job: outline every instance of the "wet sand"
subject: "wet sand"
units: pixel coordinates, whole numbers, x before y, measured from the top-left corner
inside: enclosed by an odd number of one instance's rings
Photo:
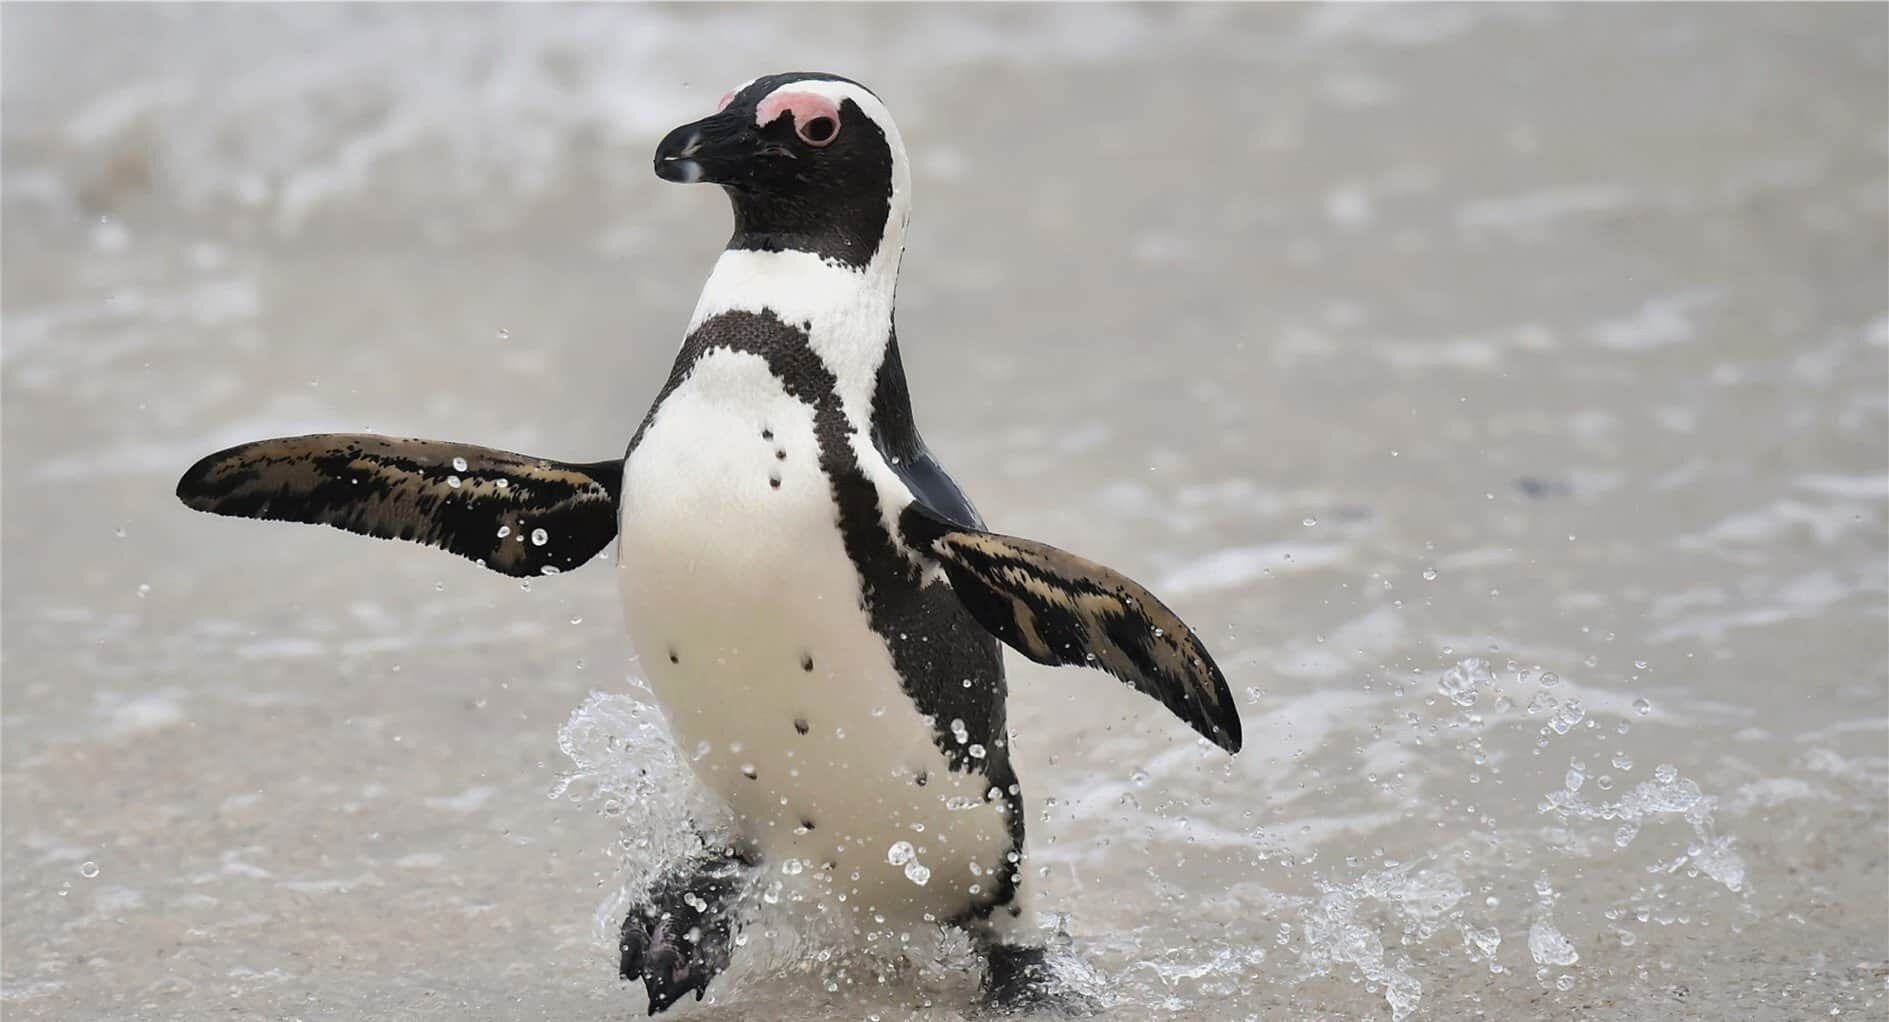
[[[199,454],[248,438],[324,429],[437,436],[587,461],[619,451],[660,386],[729,217],[719,194],[660,183],[647,170],[655,139],[755,73],[806,65],[853,75],[887,98],[915,159],[916,212],[900,291],[899,330],[924,435],[996,528],[1078,550],[1146,581],[1210,641],[1242,702],[1248,749],[1231,760],[1106,676],[1009,662],[1038,906],[1096,971],[1108,1018],[1880,1019],[1889,969],[1889,303],[1889,14],[1880,6],[992,8],[8,8],[2,12],[0,535],[1,1008],[14,1019],[641,1018],[641,992],[614,981],[610,914],[683,813],[673,753],[645,717],[608,567],[520,585],[427,549],[186,512],[170,488]],[[742,963],[678,1018],[961,1018],[974,990],[961,949],[924,947],[882,984],[869,961],[817,961],[818,928],[780,906],[753,927]]]

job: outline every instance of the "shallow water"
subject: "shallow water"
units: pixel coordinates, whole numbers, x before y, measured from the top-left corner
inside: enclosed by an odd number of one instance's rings
[[[660,384],[728,219],[718,194],[663,185],[646,170],[654,140],[751,75],[795,64],[848,72],[886,96],[914,153],[918,208],[900,297],[905,356],[925,434],[996,527],[1082,551],[1147,581],[1207,637],[1243,701],[1248,750],[1230,760],[1105,676],[1012,663],[1014,739],[1031,812],[1031,882],[1113,1018],[1884,1018],[1889,997],[1889,210],[1889,14],[1881,7],[690,8],[7,8],[4,12],[3,606],[4,1010],[9,1018],[640,1018],[641,994],[613,981],[610,917],[687,813],[675,758],[641,701],[607,569],[519,585],[427,550],[185,512],[169,488],[196,455],[239,440],[305,430],[366,430],[453,438],[583,460],[618,451]],[[787,882],[699,1018],[958,1018],[975,984],[960,946],[820,961],[824,931]]]

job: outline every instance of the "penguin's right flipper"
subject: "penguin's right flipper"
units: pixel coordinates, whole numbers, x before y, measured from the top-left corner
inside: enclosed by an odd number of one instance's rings
[[[985,629],[1028,658],[1046,665],[1077,665],[1102,669],[1156,699],[1203,736],[1230,753],[1242,748],[1241,724],[1224,676],[1195,632],[1145,588],[1117,571],[1047,544],[961,526],[916,501],[901,512],[900,531],[907,545],[938,561],[961,603]]]
[[[557,462],[472,445],[361,434],[322,434],[257,441],[222,450],[197,462],[179,480],[176,496],[190,508],[220,515],[321,524],[377,538],[410,540],[451,552],[513,577],[549,574],[581,566],[615,538],[623,466],[619,460],[582,464]]]

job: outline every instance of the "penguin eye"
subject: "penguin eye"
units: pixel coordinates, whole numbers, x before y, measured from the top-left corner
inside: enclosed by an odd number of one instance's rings
[[[802,123],[796,120],[796,132],[801,140],[812,146],[824,147],[832,143],[837,136],[839,128],[837,119],[827,116],[815,116]]]
[[[719,113],[725,110],[730,105],[736,94],[735,90],[730,90],[721,97],[716,107],[716,112]]]
[[[811,147],[820,148],[833,144],[842,129],[842,116],[840,106],[829,97],[813,92],[795,91],[790,87],[784,87],[761,100],[756,107],[756,126],[765,127],[784,115],[791,116],[795,133],[799,140]]]

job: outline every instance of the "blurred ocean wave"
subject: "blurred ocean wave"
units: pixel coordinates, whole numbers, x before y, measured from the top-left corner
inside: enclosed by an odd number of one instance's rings
[[[18,198],[98,215],[145,202],[253,219],[290,236],[325,209],[361,201],[379,214],[400,216],[475,202],[528,203],[557,190],[646,178],[649,143],[687,111],[708,109],[727,86],[777,64],[836,69],[870,82],[875,71],[896,67],[909,94],[895,97],[902,120],[919,122],[950,76],[968,66],[1053,68],[1180,45],[1240,45],[1216,32],[1229,18],[1211,8],[1033,6],[1008,9],[935,6],[892,15],[867,6],[665,7],[650,5],[502,5],[447,7],[337,4],[236,7],[207,19],[192,9],[159,5],[9,13],[6,47],[8,189]],[[1356,18],[1325,13],[1306,18],[1310,38],[1343,34]]]

